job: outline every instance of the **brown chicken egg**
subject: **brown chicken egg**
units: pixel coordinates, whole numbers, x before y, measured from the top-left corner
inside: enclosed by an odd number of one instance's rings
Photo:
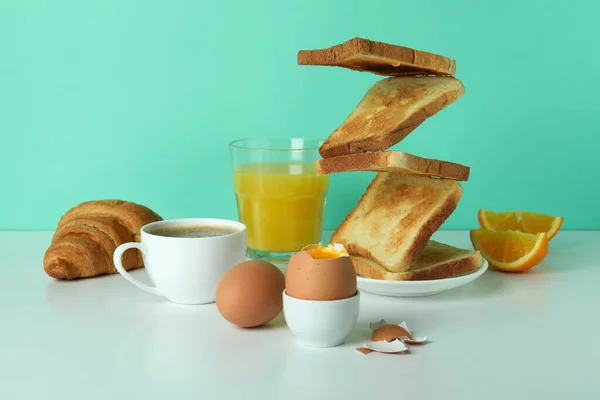
[[[330,246],[315,245],[307,246],[301,251],[293,255],[289,262],[285,278],[286,294],[292,297],[307,300],[340,300],[354,296],[357,291],[357,280],[353,265],[342,245],[328,245]]]
[[[276,317],[281,311],[283,307],[282,293],[285,287],[285,278],[282,272],[273,264],[259,260],[253,260],[240,263],[225,273],[217,286],[216,295],[216,305],[218,310],[226,320],[238,326],[247,328],[260,326],[267,323]]]

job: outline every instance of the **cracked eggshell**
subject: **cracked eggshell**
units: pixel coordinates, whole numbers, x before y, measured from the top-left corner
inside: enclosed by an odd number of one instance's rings
[[[406,330],[402,326],[389,324],[380,327],[374,330],[372,334],[371,341],[390,341],[402,337],[406,337],[412,341],[412,335]]]
[[[370,324],[370,328],[373,332],[371,338],[372,341],[391,341],[397,339],[404,343],[415,344],[419,344],[424,342],[428,339],[425,337],[413,337],[405,321],[398,325],[390,324],[383,320]]]
[[[306,251],[300,251],[292,256],[288,264],[285,281],[287,294],[292,297],[307,300],[339,300],[348,298],[354,296],[357,291],[357,280],[353,265],[348,256],[342,256],[335,258],[323,258],[315,259]]]
[[[398,340],[394,340],[390,341],[373,341],[369,342],[364,345],[367,349],[378,352],[383,353],[398,353],[403,352],[408,350],[408,346],[407,348],[402,341]]]

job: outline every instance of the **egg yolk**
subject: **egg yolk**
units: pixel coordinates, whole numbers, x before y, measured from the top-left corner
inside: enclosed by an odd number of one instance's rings
[[[306,250],[311,257],[315,259],[328,259],[337,258],[349,255],[343,245],[339,244],[330,244],[327,246],[319,245],[315,245],[309,246]]]

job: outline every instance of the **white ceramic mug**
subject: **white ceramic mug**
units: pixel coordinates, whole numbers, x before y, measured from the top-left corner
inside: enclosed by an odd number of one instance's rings
[[[141,228],[141,243],[133,242],[124,243],[115,250],[113,260],[118,272],[137,287],[155,295],[162,296],[175,303],[184,304],[202,304],[214,302],[217,284],[228,269],[246,260],[246,226],[240,222],[220,219],[191,219],[166,220],[147,224]],[[203,226],[231,228],[236,232],[218,236],[200,237],[171,237],[152,234],[153,229],[165,228],[174,226]],[[142,252],[146,272],[155,286],[147,285],[133,278],[122,266],[121,259],[124,252],[134,247]]]

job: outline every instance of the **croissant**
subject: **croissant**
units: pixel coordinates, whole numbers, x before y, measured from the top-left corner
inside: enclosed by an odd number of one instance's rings
[[[162,220],[160,216],[145,206],[130,202],[119,200],[100,200],[84,202],[70,209],[60,220],[50,245],[44,256],[44,270],[50,276],[57,279],[75,279],[115,273],[116,269],[112,259],[115,249],[122,243],[141,240],[140,231],[141,227],[149,223]],[[127,270],[144,266],[141,252],[129,250],[123,256],[123,267]]]

